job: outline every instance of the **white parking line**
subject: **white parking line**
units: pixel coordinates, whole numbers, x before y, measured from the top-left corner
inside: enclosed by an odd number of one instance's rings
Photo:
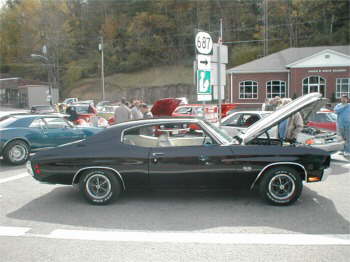
[[[350,234],[339,235],[335,235],[283,234],[265,234],[243,233],[187,233],[165,232],[130,232],[116,231],[112,232],[108,231],[90,231],[68,230],[55,230],[47,237],[58,239],[94,240],[101,241],[128,242],[145,242],[168,243],[188,243],[211,244],[252,244],[275,245],[350,245]]]
[[[224,233],[170,232],[125,231],[95,231],[73,230],[66,230],[60,229],[52,231],[49,235],[27,233],[32,228],[20,227],[0,227],[0,236],[29,237],[52,239],[81,240],[119,242],[157,243],[197,244],[222,244],[251,245],[255,244],[262,245],[288,245],[295,246],[326,245],[330,246],[335,245],[350,245],[350,234],[266,234],[244,233]]]
[[[0,184],[15,180],[20,179],[24,177],[26,177],[30,175],[27,173],[23,173],[15,176],[13,176],[6,178],[0,179]]]
[[[6,227],[0,226],[0,236],[21,236],[25,235],[25,233],[29,231],[32,228],[20,227]]]

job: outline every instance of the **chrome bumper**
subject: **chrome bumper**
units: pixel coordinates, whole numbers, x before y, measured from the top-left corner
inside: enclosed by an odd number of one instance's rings
[[[323,181],[327,180],[328,176],[332,173],[332,168],[330,167],[326,169],[323,171],[323,173],[321,181]]]
[[[30,161],[27,161],[26,163],[26,167],[27,171],[30,175],[34,177],[34,174],[32,166]]]

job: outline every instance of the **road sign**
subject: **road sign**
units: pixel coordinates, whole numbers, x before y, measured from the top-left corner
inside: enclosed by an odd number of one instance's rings
[[[202,54],[207,55],[212,53],[213,49],[213,42],[211,37],[208,33],[204,32],[198,32],[195,38],[195,43],[196,49],[199,54]]]
[[[228,64],[228,47],[225,45],[213,44],[213,53],[211,57],[211,61],[216,63],[227,64]],[[218,61],[219,57],[218,52],[219,49],[220,51],[220,61]]]
[[[209,71],[201,70],[197,70],[197,97],[198,101],[211,101],[212,99],[212,87],[210,82],[211,72]]]
[[[207,55],[203,55],[199,54],[197,56],[197,60],[198,70],[210,71],[211,69],[211,56]]]

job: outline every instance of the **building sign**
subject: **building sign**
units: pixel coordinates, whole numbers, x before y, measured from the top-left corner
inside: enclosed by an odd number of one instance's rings
[[[347,72],[347,69],[343,68],[344,69],[320,69],[312,70],[308,70],[308,73],[334,73],[343,72]]]

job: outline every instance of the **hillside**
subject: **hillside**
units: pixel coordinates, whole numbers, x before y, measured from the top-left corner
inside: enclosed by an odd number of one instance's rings
[[[167,86],[184,85],[186,86],[193,85],[193,70],[191,67],[187,67],[180,65],[176,65],[174,66],[168,66],[156,67],[145,70],[129,73],[123,73],[110,75],[105,77],[105,96],[110,100],[120,98],[120,93],[122,89],[145,88],[165,87]],[[64,96],[68,97],[77,97],[81,99],[91,99],[100,100],[102,95],[102,89],[101,78],[90,78],[88,79],[83,79],[76,83],[77,87],[72,89],[71,91]]]

